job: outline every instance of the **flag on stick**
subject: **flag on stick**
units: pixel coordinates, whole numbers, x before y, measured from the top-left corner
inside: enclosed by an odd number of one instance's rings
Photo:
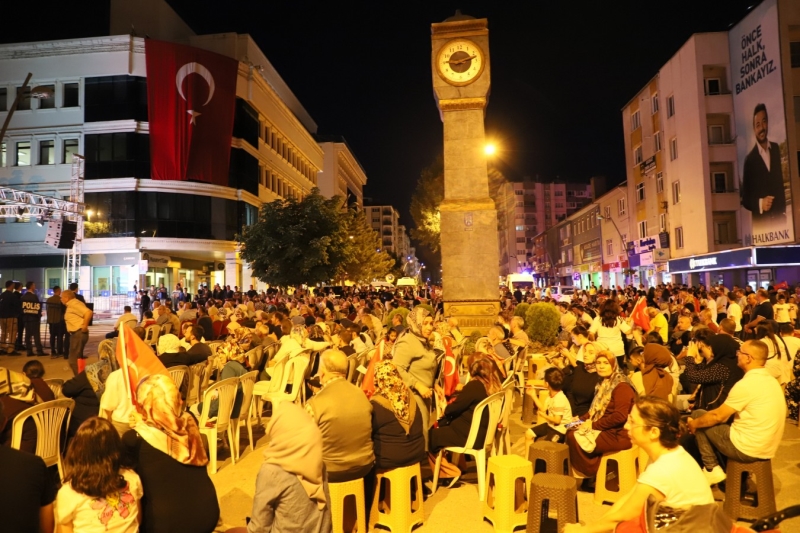
[[[128,398],[132,403],[136,405],[136,390],[141,380],[150,375],[155,374],[169,375],[167,369],[147,344],[126,325],[120,325],[120,332],[116,348],[116,357],[126,379]]]
[[[640,297],[634,308],[631,316],[635,325],[637,325],[642,328],[642,331],[646,333],[650,330],[650,324],[649,317],[646,311],[647,306],[645,297]]]

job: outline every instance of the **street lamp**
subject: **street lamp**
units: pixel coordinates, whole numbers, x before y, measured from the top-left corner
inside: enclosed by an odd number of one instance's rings
[[[484,150],[484,151],[487,156],[491,156],[495,154],[496,152],[496,147],[493,143],[489,143],[485,145]]]
[[[597,213],[596,216],[597,219],[603,221],[611,221],[611,222],[618,234],[623,247],[626,252],[626,256],[630,256],[628,249],[627,242],[626,244],[625,239],[621,233],[613,218],[604,216]]]

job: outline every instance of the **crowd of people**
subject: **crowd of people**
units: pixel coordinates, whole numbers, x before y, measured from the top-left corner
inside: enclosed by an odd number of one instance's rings
[[[364,479],[366,501],[372,501],[376,473],[426,462],[432,466],[441,449],[466,444],[476,406],[515,377],[509,362],[533,347],[528,340],[526,318],[515,314],[520,304],[546,302],[559,314],[560,326],[552,347],[541,347],[548,361],[537,376],[548,393],[545,400],[527,390],[544,422],[525,432],[526,451],[537,439],[565,443],[582,490],[591,490],[603,454],[639,446],[651,460],[632,491],[612,507],[601,522],[569,526],[567,531],[611,531],[617,523],[635,520],[651,495],[676,510],[714,504],[710,487],[725,480],[725,458],[748,462],[774,458],[787,415],[797,420],[800,391],[797,381],[796,295],[781,291],[669,286],[642,291],[636,289],[579,291],[571,301],[554,301],[543,289],[501,293],[501,313],[485,335],[462,331],[456,318],[443,316],[442,294],[438,287],[390,291],[353,287],[338,293],[300,288],[290,292],[199,288],[197,295],[171,299],[164,291],[141,291],[139,317],[127,307],[107,340],[113,344],[122,327],[144,339],[148,327],[172,326],[158,338],[157,355],[164,367],[204,364],[215,381],[257,370],[259,379],[279,383],[288,361],[303,357],[308,368],[302,384],[304,403],[281,402],[265,412],[267,441],[247,532],[331,531],[329,484]],[[76,401],[67,432],[68,444],[60,489],[41,463],[0,449],[0,470],[13,461],[12,476],[26,476],[18,495],[0,492],[0,507],[26,494],[28,514],[17,516],[18,531],[53,531],[53,523],[67,531],[213,531],[220,515],[214,486],[207,472],[208,454],[197,424],[202,405],[185,405],[188,395],[165,374],[152,374],[137,384],[135,405],[128,398],[127,383],[115,359],[100,358],[63,385],[62,394]],[[0,435],[7,442],[12,419],[27,406],[54,398],[34,359],[15,380],[15,393],[1,398]],[[456,345],[465,370],[454,387],[445,384],[442,371]],[[439,479],[446,486],[459,482],[464,467],[443,457]],[[35,451],[36,429],[26,427],[22,450]],[[68,332],[83,334],[76,319],[88,322],[84,313],[66,320]],[[485,411],[475,443],[482,443],[490,429]],[[255,361],[246,354],[258,346],[271,355]],[[241,385],[232,409],[243,414]],[[67,315],[75,294],[64,303]],[[436,489],[427,481],[426,494]]]

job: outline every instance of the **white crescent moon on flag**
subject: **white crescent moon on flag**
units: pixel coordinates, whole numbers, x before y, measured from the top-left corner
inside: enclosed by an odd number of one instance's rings
[[[455,357],[446,356],[444,360],[445,362],[445,376],[451,376],[455,374],[456,366]],[[448,366],[451,366],[448,373]]]
[[[183,81],[189,74],[197,74],[203,77],[209,86],[209,93],[206,101],[203,105],[207,105],[211,100],[214,94],[215,88],[214,78],[208,69],[200,63],[191,62],[184,65],[177,71],[176,78],[176,86],[181,97],[186,100],[182,87]]]

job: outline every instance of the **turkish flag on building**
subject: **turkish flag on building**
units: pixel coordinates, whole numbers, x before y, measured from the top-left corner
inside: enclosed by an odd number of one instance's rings
[[[151,158],[151,178],[158,180],[193,180],[227,186],[234,115],[238,61],[215,53],[188,46],[150,39],[145,40]]]

